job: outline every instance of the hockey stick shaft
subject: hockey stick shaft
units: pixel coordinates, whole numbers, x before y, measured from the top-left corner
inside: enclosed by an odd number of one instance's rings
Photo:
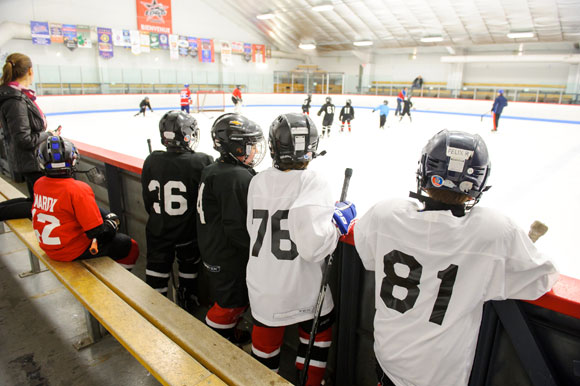
[[[483,114],[480,116],[480,120],[482,121],[483,117],[487,114],[491,112],[491,110],[487,111]]]
[[[152,152],[152,148],[151,139],[147,139],[147,143],[149,152],[150,155]]]
[[[320,322],[321,312],[326,293],[326,289],[330,275],[330,268],[333,262],[333,257],[332,254],[326,257],[326,265],[323,274],[319,293],[314,311],[314,317],[304,361],[303,367],[300,378],[300,385],[304,386],[306,383],[311,354],[315,338]],[[345,174],[340,200],[345,202],[351,176],[353,171],[350,167],[345,170]]]

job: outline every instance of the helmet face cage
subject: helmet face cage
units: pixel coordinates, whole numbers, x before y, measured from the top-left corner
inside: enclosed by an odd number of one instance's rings
[[[199,142],[199,130],[196,119],[182,111],[169,111],[160,119],[159,127],[161,138],[161,143],[170,150],[180,150],[191,151],[195,150]]]
[[[214,144],[214,149],[218,151],[222,156],[229,157],[234,160],[250,167],[257,166],[263,159],[265,155],[265,140],[261,128],[256,123],[237,113],[227,113],[217,118],[212,127],[212,137]]]
[[[41,144],[37,152],[37,159],[41,168],[50,176],[71,176],[75,170],[80,157],[78,151],[73,143],[59,136],[52,136],[47,138],[46,142]]]
[[[269,141],[270,152],[275,166],[279,167],[281,163],[307,163],[313,159],[313,153],[317,150],[318,144],[318,132],[314,123],[310,117],[305,115],[294,113],[280,115],[270,126]]]
[[[483,192],[489,188],[486,183],[490,173],[491,165],[486,144],[479,135],[464,132],[443,130],[434,136],[423,149],[417,173],[418,187],[418,194],[422,190],[433,188],[438,189],[445,189],[470,196],[478,201]]]

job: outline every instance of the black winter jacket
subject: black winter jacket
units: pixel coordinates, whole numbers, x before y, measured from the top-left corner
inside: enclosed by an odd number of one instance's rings
[[[22,173],[36,172],[41,170],[36,159],[36,150],[39,144],[47,139],[49,135],[45,130],[42,114],[33,102],[21,91],[5,85],[0,87],[0,125],[2,129],[7,147],[8,157],[8,161],[15,172]]]

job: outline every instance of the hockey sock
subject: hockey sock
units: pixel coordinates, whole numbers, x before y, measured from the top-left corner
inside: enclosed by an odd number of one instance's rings
[[[131,239],[131,246],[128,254],[125,258],[118,259],[115,261],[128,270],[131,271],[135,264],[139,256],[139,248],[137,242],[133,239]]]
[[[344,131],[344,124],[342,124],[341,127],[341,132]]]
[[[146,268],[146,283],[157,291],[164,295],[167,295],[171,268],[172,264],[168,263],[156,263],[148,262]]]
[[[280,361],[280,351],[283,341],[285,327],[270,327],[254,323],[252,334],[252,356],[265,366],[278,373]]]
[[[351,126],[352,125],[348,124],[348,131],[351,132]]]
[[[306,385],[309,386],[317,386],[321,384],[325,372],[327,360],[332,338],[332,328],[330,327],[322,331],[317,333],[315,337],[314,344],[311,352]],[[304,366],[305,357],[310,336],[310,333],[305,331],[302,326],[299,326],[299,335],[300,341],[296,361],[296,367],[300,370],[302,370]]]
[[[249,342],[250,338],[249,332],[245,334],[241,333],[237,333],[235,326],[236,327],[247,307],[226,308],[219,306],[216,302],[208,311],[206,315],[206,324],[219,334],[233,343],[241,344]]]

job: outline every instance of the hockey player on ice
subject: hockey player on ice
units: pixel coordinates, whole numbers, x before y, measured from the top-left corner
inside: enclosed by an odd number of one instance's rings
[[[247,197],[250,181],[256,173],[253,167],[259,164],[265,154],[266,146],[261,128],[254,122],[239,114],[228,113],[217,118],[212,127],[211,132],[215,150],[220,153],[220,157],[212,164],[204,168],[200,182],[197,205],[197,232],[203,265],[206,271],[213,299],[216,301],[206,314],[206,324],[234,344],[243,344],[249,342],[251,334],[236,327],[249,304],[246,282],[246,270],[250,240],[246,226]]]
[[[344,130],[344,125],[346,121],[348,125],[348,131],[351,132],[351,122],[354,118],[354,109],[351,104],[351,100],[347,98],[346,104],[341,110],[339,116],[339,118],[341,122],[341,132],[345,131]]]
[[[388,106],[388,100],[384,100],[383,104],[380,105],[376,107],[371,111],[374,112],[379,109],[380,115],[380,129],[384,129],[384,126],[386,122],[387,117],[389,113],[390,109]]]
[[[443,130],[431,138],[423,149],[417,172],[418,186],[411,196],[424,204],[424,209],[411,200],[391,199],[376,203],[355,225],[354,238],[356,249],[366,269],[374,272],[376,290],[374,328],[374,345],[380,385],[414,385],[418,386],[445,385],[467,386],[469,380],[477,343],[484,302],[491,300],[516,299],[537,299],[551,288],[559,276],[553,264],[538,251],[526,233],[504,215],[492,209],[476,205],[488,187],[490,160],[484,140],[477,134]]]
[[[330,134],[330,130],[333,122],[335,106],[332,102],[331,97],[326,97],[326,102],[321,108],[317,114],[319,117],[323,112],[324,114],[322,125],[322,131],[321,138],[325,136],[325,132],[329,138]]]
[[[400,116],[399,122],[402,120],[405,115],[408,115],[410,122],[412,122],[411,113],[410,115],[411,108],[413,105],[413,103],[411,101],[411,96],[407,96],[404,100],[403,103],[404,105],[402,113]]]
[[[237,113],[241,113],[242,103],[243,103],[241,89],[240,90],[240,85],[236,85],[236,86],[232,94],[232,101],[234,105],[234,112]]]
[[[186,111],[189,115],[190,111],[190,106],[192,103],[191,96],[191,92],[189,88],[189,84],[184,84],[184,88],[180,92],[180,101],[181,111]]]
[[[169,111],[160,119],[159,126],[161,141],[168,151],[154,151],[145,160],[142,171],[142,191],[144,206],[149,216],[146,226],[147,254],[146,283],[162,294],[167,295],[170,276],[174,260],[177,259],[179,280],[177,291],[177,304],[191,314],[197,305],[196,285],[200,258],[196,232],[196,210],[195,206],[202,169],[213,162],[213,158],[207,154],[194,151],[199,141],[199,129],[194,117],[182,111]]]
[[[250,257],[247,269],[247,282],[252,315],[255,321],[252,333],[252,356],[272,370],[278,370],[285,327],[298,324],[300,339],[295,367],[302,369],[319,290],[325,257],[335,249],[340,235],[346,233],[356,214],[355,206],[348,202],[335,204],[330,187],[323,175],[307,169],[309,163],[315,156],[319,140],[317,129],[309,116],[297,113],[282,114],[270,125],[269,144],[274,166],[256,175],[250,183],[248,195],[247,227],[250,237]],[[332,296],[328,290],[321,314],[320,326],[316,335],[306,385],[320,385],[324,374],[332,336],[332,326],[334,318]],[[338,225],[333,225],[333,217]]]
[[[302,105],[302,113],[308,115],[309,115],[309,111],[311,103],[312,95],[313,94],[308,94],[307,98],[304,101]]]
[[[149,97],[145,97],[140,103],[139,105],[140,111],[134,116],[139,116],[137,115],[143,114],[143,116],[144,118],[146,114],[146,110],[148,107],[150,111],[153,112],[153,110],[151,106]]]

